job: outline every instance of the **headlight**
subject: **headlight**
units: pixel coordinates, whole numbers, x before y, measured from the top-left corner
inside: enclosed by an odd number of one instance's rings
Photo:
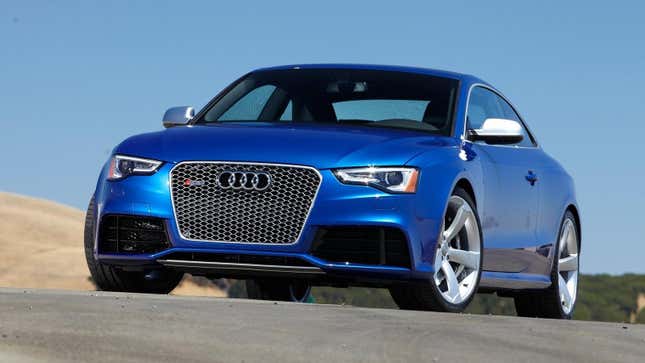
[[[131,175],[149,175],[153,173],[158,169],[162,162],[154,160],[118,155],[114,155],[110,161],[108,177],[108,180],[118,180],[123,179]]]
[[[389,192],[400,193],[412,193],[416,192],[418,176],[418,169],[410,167],[366,167],[360,168],[338,169],[333,171],[336,176],[342,183],[348,184],[369,185]]]

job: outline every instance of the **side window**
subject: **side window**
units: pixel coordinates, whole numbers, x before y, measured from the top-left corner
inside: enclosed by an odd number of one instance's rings
[[[219,117],[217,121],[252,121],[258,119],[267,102],[277,87],[270,85],[266,85],[254,89],[241,98]]]
[[[532,138],[529,134],[522,121],[519,116],[507,102],[503,99],[498,97],[500,105],[504,113],[504,118],[516,121],[522,125],[523,140],[516,145],[527,147],[536,146]]]
[[[468,107],[467,122],[467,127],[475,129],[481,127],[487,118],[500,118],[513,120],[519,122],[522,126],[522,132],[524,136],[523,140],[515,145],[527,147],[534,146],[533,141],[518,115],[506,101],[495,93],[483,87],[475,87],[471,93]]]
[[[467,118],[468,128],[476,129],[481,127],[486,119],[491,118],[504,118],[504,115],[497,101],[498,96],[494,93],[482,87],[476,87],[471,92],[469,101]]]
[[[292,121],[293,108],[292,107],[292,101],[290,100],[285,108],[285,109],[279,119],[281,121]]]

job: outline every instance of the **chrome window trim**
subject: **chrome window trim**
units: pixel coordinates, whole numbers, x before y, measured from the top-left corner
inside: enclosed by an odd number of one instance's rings
[[[178,234],[183,239],[187,241],[205,243],[222,243],[248,245],[283,246],[292,246],[298,244],[307,225],[311,213],[317,200],[318,195],[323,182],[323,177],[319,170],[313,167],[304,165],[286,164],[275,163],[257,162],[220,161],[197,161],[183,161],[176,164],[172,167],[168,174],[168,184],[173,212],[173,216]],[[176,168],[184,164],[227,164],[250,165],[260,165],[306,169],[313,170],[318,176],[320,181],[315,194],[314,194],[312,202],[297,238],[294,243],[271,243],[251,242],[247,241],[243,242],[219,241],[204,240],[187,238],[182,234],[177,217],[172,189],[172,174],[175,168]]]
[[[476,144],[467,138],[467,119],[471,93],[474,88],[479,87],[489,90],[507,102],[519,118],[522,125],[532,139],[533,145],[531,146],[507,145],[485,145],[487,146],[491,146],[507,148],[524,149],[539,149],[541,147],[538,141],[517,109],[512,102],[497,90],[487,84],[479,83],[474,83],[470,85],[467,96],[463,124],[463,131],[461,137],[462,141],[474,144]]]

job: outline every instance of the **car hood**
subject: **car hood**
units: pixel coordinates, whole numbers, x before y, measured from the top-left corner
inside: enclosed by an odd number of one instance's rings
[[[134,136],[126,140],[115,149],[116,153],[155,159],[168,162],[195,161],[245,161],[308,165],[321,169],[340,167],[372,165],[403,165],[417,155],[434,147],[442,147],[451,146],[454,142],[451,138],[398,129],[358,126],[273,124],[261,123],[250,124],[204,125],[188,127],[176,127],[157,132]]]

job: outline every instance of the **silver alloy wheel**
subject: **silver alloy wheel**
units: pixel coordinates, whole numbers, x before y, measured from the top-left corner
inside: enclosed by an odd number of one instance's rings
[[[577,294],[579,261],[578,256],[578,242],[576,229],[574,223],[570,218],[566,218],[563,226],[559,241],[558,266],[558,283],[560,300],[563,312],[568,315],[570,314],[574,306]]]
[[[455,195],[450,198],[441,234],[436,249],[434,268],[435,270],[434,281],[443,298],[451,304],[459,304],[467,300],[474,292],[480,271],[480,248],[481,242],[478,221],[471,206],[462,198]]]

